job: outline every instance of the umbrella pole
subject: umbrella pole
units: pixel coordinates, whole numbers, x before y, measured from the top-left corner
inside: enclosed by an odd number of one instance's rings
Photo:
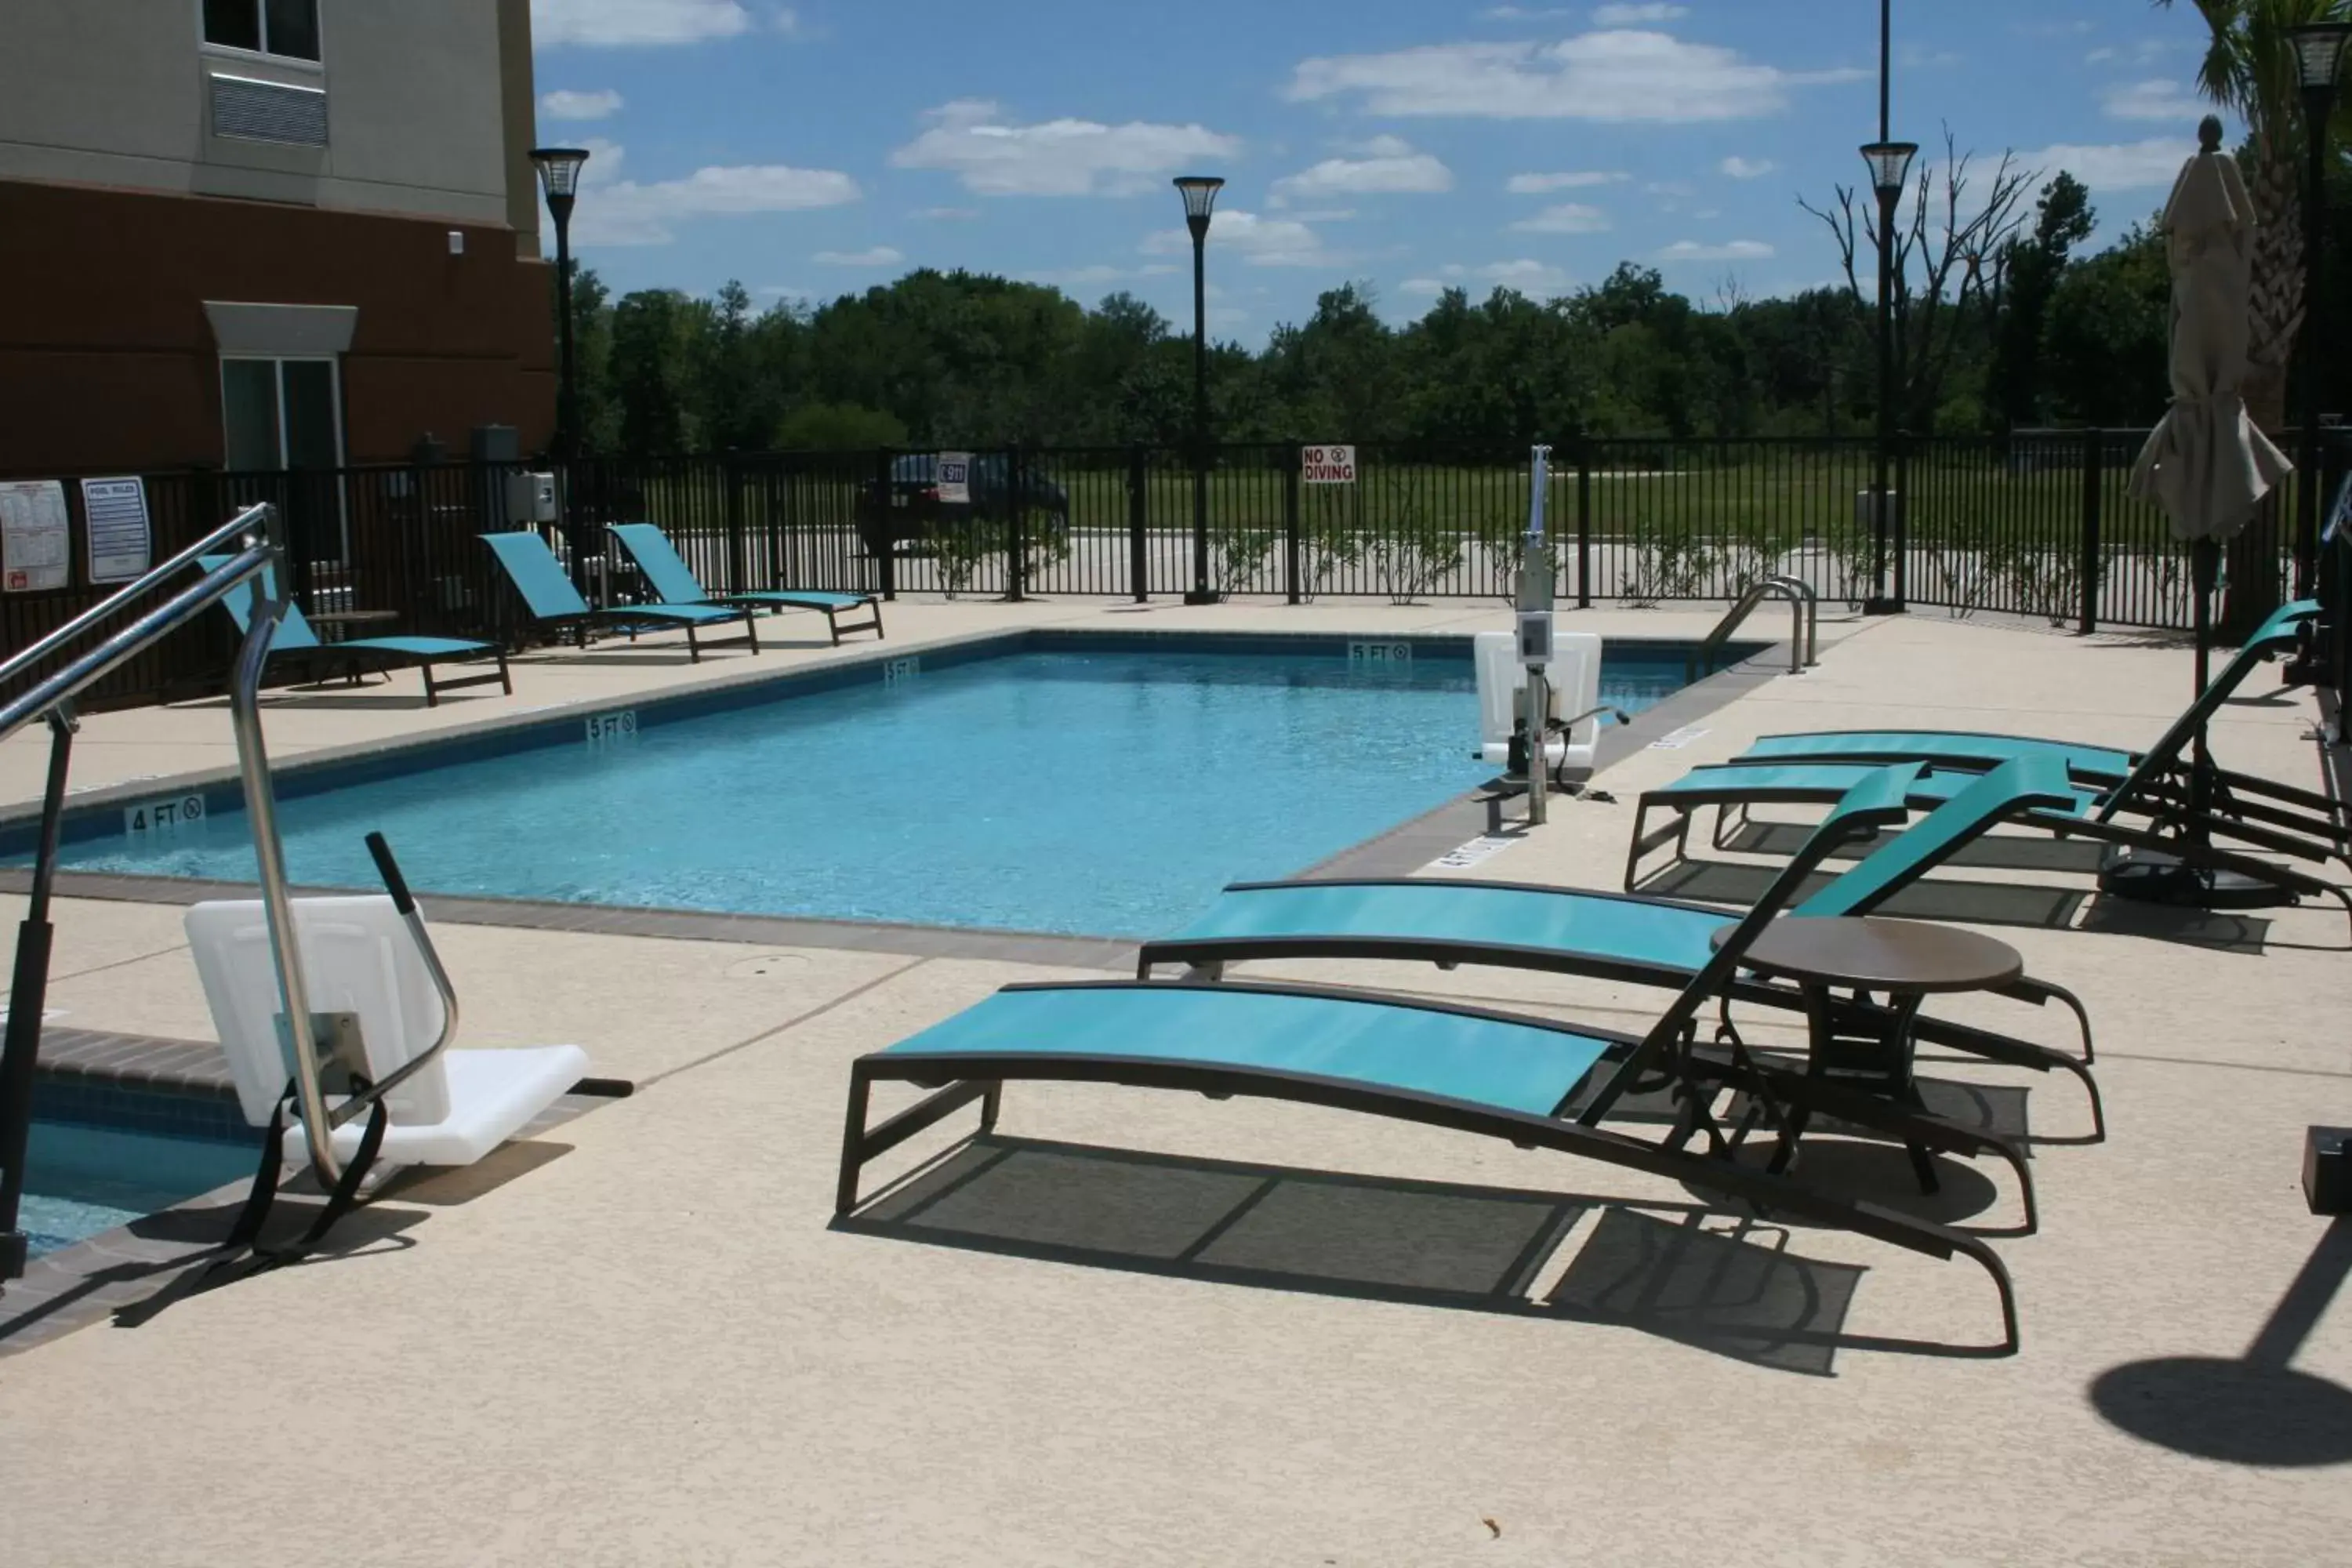
[[[2194,583],[2194,700],[2201,701],[2210,683],[2210,658],[2211,643],[2211,602],[2219,573],[2220,545],[2211,539],[2200,539],[2192,545],[2192,573]],[[2213,781],[2206,723],[2201,718],[2193,735],[2190,838],[2200,843],[2208,838],[2203,820],[2210,806]]]

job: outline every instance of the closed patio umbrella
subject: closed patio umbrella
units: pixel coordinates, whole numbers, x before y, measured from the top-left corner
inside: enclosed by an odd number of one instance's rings
[[[2190,544],[2195,606],[2195,696],[2202,697],[2208,685],[2212,600],[2222,545],[2250,521],[2258,503],[2294,467],[2251,420],[2242,395],[2250,348],[2251,256],[2256,225],[2251,198],[2233,158],[2220,150],[2223,128],[2210,115],[2199,126],[2200,150],[2183,165],[2160,219],[2171,273],[2170,405],[2133,465],[2129,493],[2157,503],[2168,513],[2175,537]],[[2118,893],[2170,903],[2242,906],[2269,901],[2257,889],[2219,886],[2236,879],[2180,865],[2167,857],[2137,852],[2109,867],[2102,884]],[[2193,753],[2192,797],[2200,811],[2210,803],[2213,771],[2202,724],[2199,726]]]
[[[2169,517],[2175,537],[2190,543],[2196,599],[2197,692],[2204,690],[2210,638],[2210,601],[2221,545],[2250,521],[2258,503],[2294,467],[2250,419],[2241,393],[2248,367],[2253,205],[2231,156],[2221,151],[2221,123],[2209,115],[2200,126],[2200,150],[2182,169],[2160,219],[2171,270],[2170,406],[2137,457],[2129,479],[2130,494],[2158,503]]]

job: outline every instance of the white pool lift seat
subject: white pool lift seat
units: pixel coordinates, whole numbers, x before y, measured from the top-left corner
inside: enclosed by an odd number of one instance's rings
[[[312,1015],[349,1014],[359,1020],[369,1079],[379,1083],[435,1046],[448,1016],[431,972],[393,898],[376,895],[297,899],[292,904]],[[516,1134],[588,1073],[590,1059],[578,1045],[558,1045],[519,1049],[446,1050],[385,1096],[388,1126],[377,1159],[383,1164],[470,1165]],[[257,900],[203,902],[189,910],[184,924],[247,1121],[266,1128],[287,1090],[293,1065],[279,1026],[280,999],[263,903]],[[360,1116],[333,1131],[334,1154],[346,1163],[356,1157],[368,1118]],[[299,1163],[310,1157],[297,1106],[285,1133],[284,1158]]]
[[[1592,770],[1601,727],[1599,691],[1603,639],[1594,632],[1556,632],[1554,658],[1546,668],[1550,721],[1576,719],[1564,734],[1551,736],[1545,743],[1545,764],[1549,770]],[[1474,658],[1480,710],[1480,758],[1496,766],[1507,765],[1514,729],[1524,714],[1528,672],[1518,660],[1517,640],[1509,632],[1482,632],[1474,637]]]

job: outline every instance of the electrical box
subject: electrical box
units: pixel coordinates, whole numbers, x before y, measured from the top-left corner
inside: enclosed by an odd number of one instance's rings
[[[2303,1171],[2303,1184],[2308,1205],[2313,1214],[2336,1215],[2352,1214],[2352,1129],[2316,1126],[2308,1128]]]
[[[507,476],[507,512],[509,521],[517,523],[551,523],[559,521],[555,476],[550,472],[516,472]]]
[[[1531,611],[1519,614],[1517,620],[1517,653],[1520,665],[1530,667],[1548,666],[1555,661],[1555,616],[1550,611]]]
[[[1868,489],[1856,491],[1854,515],[1857,528],[1866,533],[1874,530],[1874,491]],[[1886,525],[1890,533],[1903,523],[1903,495],[1890,489],[1886,494]]]

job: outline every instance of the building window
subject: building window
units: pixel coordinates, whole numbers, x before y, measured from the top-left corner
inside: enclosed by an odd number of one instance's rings
[[[204,40],[208,44],[313,62],[320,59],[318,0],[204,0]]]
[[[309,470],[339,468],[342,444],[335,361],[329,359],[227,358],[223,361],[223,399],[226,468],[233,471]]]

